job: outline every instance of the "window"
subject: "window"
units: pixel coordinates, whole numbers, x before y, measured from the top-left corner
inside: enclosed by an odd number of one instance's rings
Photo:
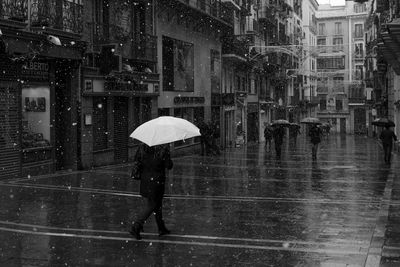
[[[364,3],[355,3],[354,6],[354,11],[355,13],[359,13],[366,12],[366,4]]]
[[[325,53],[326,51],[326,38],[318,38],[317,41],[318,49],[320,53]]]
[[[163,89],[166,91],[181,91],[194,92],[194,48],[193,44],[189,43],[163,36],[162,41],[162,48],[163,64],[162,68],[163,76]]]
[[[107,112],[107,98],[103,97],[94,97],[93,100],[93,150],[96,151],[100,150],[107,149],[108,145],[108,141]]]
[[[363,80],[363,65],[356,65],[355,68],[355,80]]]
[[[340,22],[335,22],[335,34],[337,35],[341,35],[342,33],[342,23]]]
[[[320,98],[320,110],[326,110],[326,105],[327,107],[326,102],[326,97],[324,96],[319,96]]]
[[[325,24],[326,23],[321,23],[317,26],[319,26],[318,29],[318,34],[321,35],[326,35]]]
[[[357,38],[363,38],[363,24],[355,24],[355,28],[354,37]]]
[[[211,83],[211,92],[215,93],[219,93],[220,91],[220,78],[221,66],[220,55],[219,51],[215,50],[212,49],[210,52],[210,57],[211,61],[210,63],[211,71],[210,75]]]
[[[318,58],[317,61],[317,69],[344,69],[345,67],[344,61],[344,57],[336,57],[332,58]]]
[[[336,110],[343,110],[343,100],[339,99],[336,99]]]
[[[363,50],[363,43],[356,43],[355,46],[354,50],[354,54],[355,58],[363,58],[364,54],[363,56],[364,53]]]
[[[50,145],[50,140],[51,136],[50,131],[50,90],[49,86],[34,86],[22,88],[22,148],[25,149],[51,146]],[[5,127],[2,124],[0,127]]]
[[[338,38],[333,38],[333,46],[334,44],[333,50],[334,52],[343,51],[343,38],[341,37],[336,37]]]

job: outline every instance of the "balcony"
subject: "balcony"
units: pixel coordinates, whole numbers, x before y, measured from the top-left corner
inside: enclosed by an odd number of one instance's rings
[[[247,35],[238,35],[234,36],[229,36],[224,38],[222,46],[222,54],[226,56],[230,55],[234,57],[235,57],[241,61],[246,61],[248,54],[248,49],[249,41],[245,36]]]
[[[266,5],[263,5],[258,11],[258,18],[260,22],[269,23],[273,25],[276,25],[277,22],[275,16],[276,13],[274,9]]]
[[[11,25],[9,26],[14,25],[18,27],[17,25],[20,25],[21,27],[25,27],[28,20],[28,0],[3,0],[1,1],[0,2],[0,19],[2,24]]]
[[[387,0],[377,0],[376,3],[376,12],[380,13],[389,9],[389,1]]]
[[[205,0],[177,0],[173,1],[169,0],[160,0],[158,1],[163,2],[168,6],[174,8],[178,15],[181,12],[186,12],[185,9],[190,8],[194,15],[195,14],[206,15],[216,19],[216,22],[222,22],[232,27],[233,25],[233,15],[232,10],[219,1]]]
[[[356,97],[349,97],[348,100],[348,104],[351,105],[362,105],[366,103],[366,97],[358,96],[354,96]]]
[[[107,44],[122,44],[121,51],[122,56],[126,58],[156,62],[157,60],[157,36],[150,35],[133,32],[129,29],[125,29],[119,25],[107,24],[103,24],[97,23],[93,24],[89,23],[88,25],[91,31],[91,41],[95,46],[99,46]]]
[[[83,31],[83,5],[77,4],[67,0],[32,0],[31,3],[30,10],[31,24],[32,28],[44,29],[42,27],[47,27],[53,29],[76,34],[81,34]]]
[[[328,86],[318,85],[317,88],[317,93],[320,94],[328,94]]]

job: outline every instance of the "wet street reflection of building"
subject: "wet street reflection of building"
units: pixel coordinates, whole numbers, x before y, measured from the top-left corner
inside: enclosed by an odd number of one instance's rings
[[[263,143],[224,150],[220,156],[187,155],[174,158],[174,168],[169,174],[164,205],[165,221],[172,234],[168,236],[158,237],[157,228],[153,217],[146,223],[142,241],[136,241],[127,232],[131,222],[143,204],[138,192],[139,183],[129,178],[129,164],[105,167],[87,171],[66,172],[32,178],[1,181],[0,222],[0,266],[362,266],[395,266],[400,250],[398,235],[398,183],[395,178],[400,169],[396,155],[391,166],[384,164],[380,145],[376,140],[363,137],[332,135],[321,143],[317,161],[311,161],[311,145],[301,135],[296,145],[284,143],[281,160],[277,160],[273,151],[266,150]]]

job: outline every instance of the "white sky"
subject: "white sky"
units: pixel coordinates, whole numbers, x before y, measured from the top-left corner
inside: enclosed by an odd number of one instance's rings
[[[327,4],[331,3],[332,6],[341,5],[345,5],[345,0],[318,0],[316,1],[320,4]]]

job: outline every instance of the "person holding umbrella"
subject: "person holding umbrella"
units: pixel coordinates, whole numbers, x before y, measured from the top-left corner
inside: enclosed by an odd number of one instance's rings
[[[273,132],[273,136],[275,144],[276,157],[278,160],[281,156],[281,147],[283,142],[283,138],[285,134],[285,131],[282,125],[280,124],[273,124],[274,127]]]
[[[384,131],[383,129],[380,135],[380,138],[382,142],[384,153],[384,162],[390,164],[391,160],[391,155],[393,144],[392,140],[397,141],[397,137],[394,132],[390,129],[391,125],[386,123]]]
[[[143,142],[140,146],[135,156],[135,161],[139,162],[140,182],[140,194],[144,199],[146,204],[142,211],[136,217],[129,233],[139,240],[141,239],[140,231],[143,231],[143,225],[152,213],[154,213],[160,236],[171,233],[166,227],[163,219],[162,210],[162,204],[164,195],[166,178],[166,169],[170,170],[174,166],[170,156],[169,143],[197,136],[200,136],[200,129],[190,122],[183,119],[170,116],[162,116],[149,121],[137,127],[130,137],[134,138]]]
[[[309,132],[310,140],[312,144],[312,159],[316,161],[317,157],[318,146],[321,141],[322,130],[316,125],[318,124],[311,124],[311,127]]]
[[[300,125],[299,125],[295,123],[291,123],[289,126],[289,135],[290,139],[294,140],[293,141],[293,143],[295,146],[297,142],[297,138],[298,134],[302,134],[300,132]]]
[[[272,136],[273,131],[269,123],[266,123],[265,125],[264,134],[265,142],[265,146],[267,149],[268,147],[270,151],[271,149],[271,144],[273,136],[273,134]]]
[[[161,145],[150,147],[145,144],[141,144],[134,159],[140,161],[141,165],[140,194],[145,200],[146,205],[136,218],[130,232],[136,239],[140,240],[141,238],[140,232],[143,230],[143,225],[153,212],[154,214],[160,236],[170,234],[170,232],[166,227],[163,219],[162,210],[162,205],[165,188],[166,174],[165,169],[171,170],[173,166],[173,163],[170,157],[169,145]]]

